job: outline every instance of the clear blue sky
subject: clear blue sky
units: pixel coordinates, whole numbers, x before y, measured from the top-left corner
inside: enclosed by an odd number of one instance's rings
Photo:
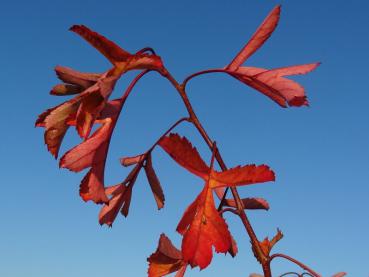
[[[43,130],[33,128],[37,115],[47,108],[60,103],[64,99],[49,96],[48,91],[57,81],[52,68],[58,64],[84,71],[104,71],[110,65],[101,55],[68,29],[72,24],[84,24],[114,40],[131,52],[150,45],[161,55],[166,65],[179,80],[198,70],[224,66],[232,59],[270,10],[278,3],[283,4],[280,24],[270,40],[248,61],[248,65],[270,68],[302,63],[321,61],[323,65],[311,74],[296,78],[306,89],[312,107],[284,109],[255,91],[224,75],[211,75],[193,80],[188,87],[189,97],[212,138],[216,140],[227,164],[267,163],[276,171],[277,182],[240,188],[242,196],[259,196],[267,198],[272,208],[269,212],[250,212],[250,217],[260,238],[273,235],[278,226],[286,236],[274,250],[299,258],[325,276],[344,270],[354,277],[369,276],[368,214],[369,210],[369,70],[368,1],[75,1],[14,1],[2,2],[0,13],[0,51],[2,96],[0,150],[2,200],[0,206],[0,277],[50,277],[145,276],[147,268],[146,257],[155,250],[159,234],[164,231],[179,246],[181,237],[174,231],[182,213],[202,187],[201,181],[178,166],[160,150],[155,151],[153,161],[166,193],[166,209],[158,212],[144,176],[139,178],[135,188],[129,218],[119,217],[112,229],[99,226],[97,220],[99,207],[82,202],[78,195],[78,185],[83,175],[61,170],[43,145]],[[185,113],[181,100],[167,82],[154,73],[143,78],[128,101],[113,140],[106,176],[107,183],[118,183],[128,172],[118,164],[118,157],[142,153],[171,124]],[[211,266],[202,272],[194,268],[187,276],[247,276],[252,272],[261,272],[250,251],[248,240],[239,221],[228,214],[227,220],[241,250],[235,259],[216,254]],[[207,160],[211,156],[193,128],[184,125],[177,131],[189,137]],[[295,268],[290,264],[276,260],[272,265],[276,275]],[[62,153],[78,141],[72,131],[62,148]],[[129,74],[117,87],[118,96],[134,74]]]

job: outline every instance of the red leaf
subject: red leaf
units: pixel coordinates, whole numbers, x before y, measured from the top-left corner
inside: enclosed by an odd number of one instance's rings
[[[157,71],[162,72],[163,68],[163,65],[160,57],[156,55],[140,54],[133,55],[124,50],[113,42],[109,40],[103,36],[91,30],[83,25],[75,25],[70,28],[70,30],[78,34],[87,41],[110,61],[114,65],[116,66],[116,71],[118,75],[122,74],[128,70],[137,69],[152,69]]]
[[[238,251],[237,243],[236,242],[232,235],[231,236],[231,246],[229,250],[228,251],[232,257],[235,257],[237,255]]]
[[[185,137],[181,137],[177,134],[171,134],[165,137],[160,141],[159,145],[179,164],[188,170],[192,173],[204,179],[206,179],[209,173],[210,173],[210,169],[205,163],[200,156],[196,148],[192,146],[192,145]]]
[[[176,277],[180,277],[184,276],[184,273],[186,269],[187,265],[182,259],[182,254],[178,249],[174,247],[169,238],[164,235],[166,234],[161,234],[156,252],[151,255],[147,260],[149,262],[148,277],[159,277],[164,276],[177,271]]]
[[[70,150],[64,154],[60,161],[60,167],[69,169],[75,172],[78,172],[86,168],[94,166],[105,162],[109,142],[113,128],[113,124],[112,120],[106,119],[104,124],[99,128],[95,132],[92,136],[85,141]]]
[[[77,85],[69,84],[57,84],[59,85],[55,85],[50,92],[51,95],[60,96],[72,95],[81,93],[84,89],[84,88]]]
[[[132,157],[125,157],[120,159],[121,164],[126,167],[130,166],[131,165],[136,164],[142,161],[146,158],[146,154],[142,154]]]
[[[177,231],[184,235],[182,243],[182,249],[183,259],[193,267],[198,265],[202,269],[206,267],[210,264],[212,257],[212,247],[214,246],[216,252],[226,253],[227,251],[231,249],[232,241],[227,225],[224,220],[219,214],[215,207],[212,191],[207,182],[204,189],[186,211],[177,227]]]
[[[237,249],[235,243],[233,242],[226,223],[215,207],[212,190],[220,187],[231,186],[244,185],[275,180],[274,173],[265,165],[258,166],[250,165],[230,169],[223,172],[216,172],[209,168],[201,158],[197,151],[186,138],[182,138],[176,134],[171,134],[162,139],[159,144],[176,162],[191,172],[205,180],[205,185],[202,191],[195,200],[186,210],[177,226],[177,231],[183,235],[182,248],[183,259],[193,267],[198,265],[202,269],[208,266],[212,258],[212,247],[214,246],[216,252],[220,252],[225,253],[229,251],[232,255],[236,255]]]
[[[102,76],[97,82],[96,84],[86,90],[81,94],[82,100],[77,113],[76,120],[77,118],[77,123],[76,127],[79,134],[82,138],[87,138],[91,130],[93,124],[97,117],[98,117],[105,106],[108,98],[111,94],[115,86],[117,80],[120,76],[110,75],[110,71]]]
[[[163,191],[159,180],[153,168],[152,163],[151,154],[149,154],[146,159],[146,163],[144,166],[145,172],[149,183],[156,202],[159,209],[163,208],[165,199]]]
[[[269,167],[265,165],[256,166],[254,165],[248,165],[244,166],[239,166],[222,172],[212,171],[210,178],[210,182],[209,186],[212,188],[231,186],[247,185],[252,184],[271,181],[275,181],[275,176],[273,171],[269,169]]]
[[[109,72],[106,72],[96,83],[73,98],[53,108],[49,109],[40,115],[36,121],[36,126],[45,128],[44,140],[48,149],[55,158],[57,157],[64,135],[69,127],[69,123],[73,121],[81,137],[87,138],[94,122],[100,115],[106,104],[106,102],[114,87],[117,77],[113,76],[109,76]],[[77,124],[74,122],[77,116]]]
[[[70,28],[71,31],[76,33],[87,41],[102,54],[114,65],[118,62],[126,61],[127,59],[131,57],[131,54],[124,50],[113,42],[109,40],[103,36],[91,30],[83,25],[75,25]]]
[[[84,201],[92,200],[96,203],[105,203],[109,201],[105,194],[104,189],[104,171],[106,158],[110,140],[111,134],[113,130],[113,124],[111,119],[106,119],[105,123],[88,139],[70,150],[64,154],[60,161],[60,167],[69,169],[75,172],[78,172],[86,168],[91,167],[91,169],[82,181],[80,189],[80,194]]]
[[[104,204],[99,214],[99,222],[101,225],[105,224],[111,227],[115,219],[123,205],[128,205],[128,208],[124,208],[127,210],[126,214],[128,215],[129,206],[131,199],[131,194],[132,192],[131,187],[128,187],[122,184],[120,184],[106,189],[105,192],[108,195],[112,195],[111,199],[109,200],[108,205]],[[113,191],[110,193],[108,193],[108,190]]]
[[[89,171],[82,180],[80,186],[79,192],[82,199],[86,202],[90,200],[98,204],[105,203],[109,201],[105,193],[104,188],[104,164],[98,164],[90,169]]]
[[[105,189],[105,193],[111,197],[108,203],[103,206],[99,214],[99,222],[101,225],[106,224],[111,227],[120,210],[122,214],[126,217],[128,216],[129,210],[132,194],[132,190],[138,175],[142,167],[141,165],[137,165],[130,173],[122,183]]]
[[[80,72],[70,68],[62,66],[55,66],[55,71],[59,79],[66,83],[80,86],[86,89],[87,88],[95,84],[102,75],[103,74],[90,73],[86,73]]]
[[[104,170],[111,136],[114,129],[117,118],[120,108],[115,106],[121,106],[124,100],[114,100],[109,103],[103,114],[112,116],[100,120],[102,126],[97,129],[92,136],[85,141],[76,146],[64,154],[60,161],[60,167],[67,168],[72,171],[78,172],[86,168],[91,167],[90,170],[81,182],[80,194],[84,201],[92,200],[96,203],[107,203],[109,200],[105,194],[104,189]]]
[[[79,135],[84,138],[88,137],[94,122],[99,115],[101,111],[105,105],[105,98],[101,96],[100,91],[96,90],[97,91],[92,91],[84,97],[83,101],[80,105],[76,117],[76,127]]]
[[[347,273],[345,272],[340,272],[335,274],[331,277],[342,277],[347,275]]]
[[[296,82],[283,77],[287,75],[305,74],[315,69],[321,63],[312,63],[314,64],[309,64],[286,67],[269,70],[250,67],[240,67],[234,73],[230,72],[230,74],[246,84],[261,92],[283,107],[287,107],[287,104],[291,106],[297,106],[308,105],[308,101],[306,99],[304,88]]]
[[[70,118],[75,116],[77,110],[80,103],[80,98],[74,98],[57,106],[53,108],[49,109],[40,115],[37,120],[35,125],[38,127],[45,127],[44,140],[47,148],[54,157],[57,158],[60,147],[65,134],[69,127],[67,123]]]
[[[285,76],[306,74],[316,69],[320,64],[319,62],[316,63],[306,64],[290,66],[272,69],[273,70],[264,70],[258,74],[259,78],[261,75],[264,79],[281,77]]]
[[[266,18],[253,35],[249,41],[233,60],[227,67],[228,70],[234,71],[246,61],[256,50],[262,46],[267,39],[268,39],[275,29],[278,23],[280,15],[280,4],[272,10]]]
[[[261,198],[243,198],[245,199],[241,199],[243,203],[244,208],[248,210],[260,209],[269,210],[270,207],[268,203],[265,199]],[[226,199],[226,205],[232,207],[236,207],[236,203],[235,200],[231,199]]]

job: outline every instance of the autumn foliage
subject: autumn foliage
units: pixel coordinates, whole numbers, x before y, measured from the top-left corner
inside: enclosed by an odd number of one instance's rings
[[[256,209],[269,210],[269,203],[263,198],[240,198],[237,187],[275,181],[275,173],[266,165],[248,164],[227,168],[215,143],[208,135],[198,119],[186,94],[186,84],[194,77],[215,72],[222,72],[229,75],[266,96],[282,107],[293,106],[297,107],[309,105],[303,86],[285,77],[293,75],[308,73],[316,68],[320,63],[315,63],[268,69],[244,66],[248,58],[258,50],[271,35],[277,26],[280,15],[280,6],[276,6],[271,12],[245,45],[229,64],[221,68],[210,69],[194,73],[186,78],[181,84],[177,82],[164,65],[160,57],[150,48],[144,48],[133,54],[123,49],[110,40],[82,25],[73,25],[70,30],[85,40],[109,60],[112,66],[101,73],[86,73],[62,66],[55,66],[55,73],[62,83],[56,85],[50,90],[51,95],[73,97],[39,115],[35,126],[44,128],[44,141],[50,153],[57,159],[64,136],[70,128],[74,129],[83,141],[62,155],[59,161],[59,166],[77,172],[88,169],[80,184],[79,193],[82,199],[101,205],[98,221],[102,225],[112,226],[119,213],[127,217],[129,212],[133,188],[140,173],[145,174],[158,209],[162,209],[166,201],[160,181],[154,170],[152,151],[158,146],[168,154],[176,163],[191,173],[202,179],[203,187],[198,189],[198,196],[188,206],[178,224],[176,230],[183,238],[179,249],[174,246],[166,235],[162,234],[156,251],[149,258],[148,276],[153,277],[165,276],[176,271],[176,277],[184,276],[188,266],[204,269],[211,263],[214,251],[218,253],[228,253],[234,257],[237,253],[237,245],[223,216],[224,212],[231,212],[240,218],[250,239],[253,253],[261,265],[265,276],[272,276],[270,264],[275,257],[285,258],[299,265],[312,276],[320,276],[310,268],[288,256],[281,254],[270,255],[272,248],[283,236],[280,229],[272,239],[258,240],[248,219],[245,211]],[[117,184],[106,184],[104,180],[106,161],[113,132],[126,101],[137,82],[150,71],[155,71],[168,80],[179,94],[188,112],[188,116],[178,120],[145,152],[133,157],[125,157],[120,160],[122,166],[131,168],[130,173]],[[185,121],[190,122],[201,135],[212,154],[212,159],[208,162],[204,161],[197,150],[186,137],[173,133],[173,129]],[[120,98],[112,100],[110,98],[117,82],[127,71],[138,70],[138,74]],[[221,172],[214,169],[214,163],[220,164]],[[232,196],[227,196],[231,190]]]

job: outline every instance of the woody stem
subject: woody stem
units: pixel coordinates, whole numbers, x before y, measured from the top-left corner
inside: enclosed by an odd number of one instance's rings
[[[250,222],[247,217],[244,208],[243,203],[238,193],[237,188],[231,187],[230,189],[232,193],[234,199],[236,203],[236,207],[240,218],[249,236],[252,247],[257,259],[262,265],[264,273],[264,277],[271,277],[270,262],[268,257],[264,255],[263,251],[262,251],[255,233],[252,227]],[[171,83],[179,93],[189,114],[190,121],[195,127],[198,131],[212,152],[214,148],[213,142],[210,138],[200,122],[187,96],[185,89],[185,84],[189,79],[188,77],[183,84],[179,84],[173,76],[166,70],[163,74]],[[223,171],[228,170],[218,150],[215,150],[215,158]]]

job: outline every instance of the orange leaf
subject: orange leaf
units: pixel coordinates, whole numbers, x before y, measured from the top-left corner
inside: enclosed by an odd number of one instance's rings
[[[144,166],[145,172],[149,183],[156,202],[159,209],[163,208],[165,199],[163,191],[159,180],[153,168],[152,163],[151,154],[149,154],[146,159],[146,163]]]
[[[210,169],[205,163],[200,156],[196,148],[192,146],[192,145],[185,137],[181,137],[177,134],[170,133],[170,135],[165,137],[160,141],[159,145],[180,165],[188,170],[192,173],[204,179],[206,179],[210,172]]]
[[[229,186],[233,186],[246,185],[264,182],[273,181],[275,180],[275,176],[273,171],[269,169],[269,167],[265,165],[256,166],[254,165],[248,165],[244,166],[239,166],[222,172],[212,171],[210,178],[210,187],[213,188]]]
[[[132,56],[131,54],[121,48],[113,42],[109,40],[103,36],[91,30],[83,25],[75,25],[70,28],[71,31],[76,33],[87,41],[102,54],[114,65],[118,62],[125,61]]]
[[[182,245],[182,249],[183,259],[193,267],[198,265],[202,269],[208,266],[212,259],[212,247],[214,246],[216,252],[226,253],[232,246],[232,240],[226,223],[222,217],[219,214],[215,207],[212,191],[207,182],[203,190],[196,199],[189,207],[184,214],[177,228],[178,233],[184,234]]]
[[[148,277],[159,277],[164,276],[177,271],[176,277],[183,277],[187,266],[187,264],[183,261],[181,252],[176,248],[174,247],[169,238],[164,235],[166,234],[161,234],[156,252],[151,255],[147,260],[149,262]]]
[[[259,244],[265,256],[269,256],[270,252],[273,247],[279,240],[283,238],[283,236],[282,232],[278,229],[277,228],[277,233],[273,238],[271,241],[266,237],[262,242],[259,242]]]
[[[267,39],[268,39],[275,29],[278,23],[280,15],[280,4],[272,10],[266,18],[253,35],[249,41],[233,60],[227,67],[228,70],[234,71],[246,61],[256,50],[262,46]]]

